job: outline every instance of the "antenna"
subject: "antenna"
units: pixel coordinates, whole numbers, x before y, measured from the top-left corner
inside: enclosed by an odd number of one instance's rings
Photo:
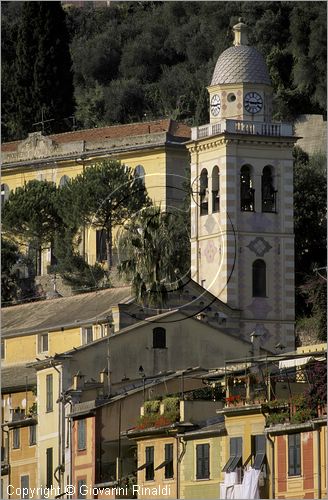
[[[42,126],[42,134],[44,134],[45,129],[44,124],[53,121],[55,121],[55,119],[50,119],[46,120],[44,119],[45,111],[44,107],[42,107],[41,112],[41,121],[37,122],[32,124],[32,126],[36,126],[41,124]]]

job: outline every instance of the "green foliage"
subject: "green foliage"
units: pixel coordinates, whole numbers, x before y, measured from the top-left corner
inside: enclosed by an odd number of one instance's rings
[[[16,299],[17,298],[18,286],[17,274],[13,270],[13,266],[18,262],[20,258],[20,254],[17,245],[6,239],[2,237],[1,240],[1,305],[4,305]]]
[[[324,267],[326,262],[326,190],[327,183],[326,176],[326,159],[324,155],[316,154],[310,157],[299,148],[295,148],[294,153],[294,217],[295,241],[296,313],[297,317],[313,315],[317,322],[317,335],[319,339],[326,339],[326,281],[315,272],[315,268]]]
[[[194,124],[207,123],[208,117],[207,86],[210,82],[217,57],[232,44],[231,28],[241,14],[250,28],[250,43],[262,52],[267,61],[275,92],[274,111],[276,118],[287,120],[298,114],[326,112],[326,2],[168,2],[112,2],[109,8],[89,5],[83,8],[73,7],[67,9],[66,18],[73,64],[74,92],[77,105],[76,116],[80,127],[100,126],[104,124],[137,121],[167,116]],[[53,23],[60,27],[58,40],[66,44],[67,36],[62,27],[62,16],[57,12],[59,2],[25,2],[23,6],[11,6],[5,2],[3,17],[3,89],[6,138],[18,137],[22,129],[15,129],[12,111],[12,96],[17,95],[21,103],[20,110],[25,129],[38,120],[41,104],[46,104],[48,117],[59,119],[72,113],[71,84],[61,86],[71,106],[58,117],[47,101],[28,101],[29,90],[22,87],[22,81],[33,88],[34,68],[37,77],[42,70],[47,77],[39,88],[41,94],[49,84],[50,67],[60,67],[55,59],[49,63],[43,50],[52,36],[52,27],[49,23],[48,12],[53,12]],[[14,69],[16,48],[20,65],[16,82]],[[68,68],[68,60],[63,50],[61,62]],[[22,20],[22,25],[17,38],[18,22]],[[49,56],[54,57],[60,51],[56,51]],[[36,40],[40,40],[40,47],[36,45]]]
[[[168,413],[175,412],[179,410],[179,398],[177,397],[167,397],[161,402],[163,402],[164,408],[164,414],[165,412]]]
[[[135,177],[132,169],[115,160],[104,160],[87,168],[59,190],[59,211],[67,227],[76,229],[83,225],[89,225],[96,229],[104,231],[106,245],[108,270],[112,267],[113,262],[112,251],[112,231],[115,226],[120,226],[150,202],[141,179]]]
[[[80,293],[92,291],[93,289],[106,288],[110,287],[110,283],[108,275],[102,267],[97,262],[93,265],[89,265],[80,254],[78,250],[79,239],[76,236],[76,232],[64,227],[55,235],[53,252],[56,258],[57,263],[52,267],[51,271],[59,274],[62,278],[65,284],[69,285],[72,289],[73,293]]]
[[[43,110],[45,119],[53,119],[51,126],[52,131],[61,131],[67,129],[67,123],[64,119],[70,117],[74,111],[73,98],[73,81],[71,69],[72,63],[69,50],[69,41],[65,18],[60,2],[46,2],[28,1],[23,3],[16,41],[14,58],[8,62],[13,69],[11,79],[7,82],[14,97],[11,109],[13,115],[4,114],[5,129],[10,138],[22,138],[33,130],[32,124],[41,120],[41,110]],[[9,88],[5,89],[9,94]],[[6,112],[6,102],[4,109]]]
[[[144,411],[146,415],[148,415],[154,413],[158,413],[160,406],[160,401],[158,400],[153,400],[149,401],[145,401],[143,407],[144,405]]]
[[[11,192],[3,208],[2,222],[5,233],[27,244],[37,252],[38,265],[37,266],[37,272],[40,273],[40,253],[43,248],[47,248],[53,239],[56,232],[62,222],[57,210],[57,189],[54,183],[43,181],[32,180],[20,187],[16,188],[15,192]]]
[[[188,226],[185,220],[186,212],[175,210],[166,213],[161,212],[160,207],[151,207],[144,210],[134,219],[125,226],[118,239],[119,263],[119,271],[127,280],[131,281],[136,298],[142,302],[160,307],[166,301],[168,291],[171,283],[176,283],[181,277],[189,273],[189,254],[190,250]]]
[[[266,421],[266,425],[268,426],[277,424],[281,424],[289,421],[289,413],[285,412],[280,412],[282,413],[271,413],[267,416]]]

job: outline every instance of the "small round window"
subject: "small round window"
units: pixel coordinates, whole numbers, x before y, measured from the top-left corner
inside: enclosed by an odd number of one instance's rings
[[[229,94],[228,94],[227,98],[228,102],[233,102],[237,99],[236,98],[235,94],[231,93]]]

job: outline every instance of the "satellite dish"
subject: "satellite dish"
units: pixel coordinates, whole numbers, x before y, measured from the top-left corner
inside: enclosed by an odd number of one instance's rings
[[[24,398],[21,402],[21,406],[24,410],[26,407],[26,399]]]

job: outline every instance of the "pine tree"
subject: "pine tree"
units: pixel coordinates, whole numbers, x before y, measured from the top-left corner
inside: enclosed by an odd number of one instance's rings
[[[32,124],[41,120],[42,109],[44,119],[54,119],[51,123],[51,130],[55,132],[67,129],[67,123],[63,120],[72,115],[74,109],[73,98],[73,81],[71,68],[72,64],[69,49],[69,39],[65,21],[65,15],[59,2],[33,2],[24,2],[16,50],[15,73],[16,118],[15,128],[12,132],[14,137],[22,138],[32,131]]]

